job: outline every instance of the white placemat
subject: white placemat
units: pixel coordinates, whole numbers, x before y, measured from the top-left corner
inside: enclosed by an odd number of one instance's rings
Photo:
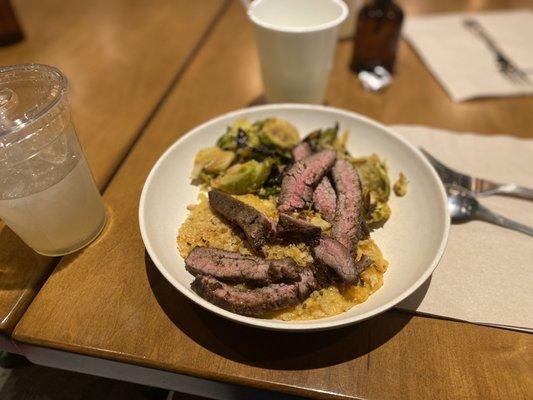
[[[452,225],[446,250],[442,259],[431,279],[416,292],[399,305],[401,309],[475,323],[533,332],[533,238],[529,236],[484,222],[474,221],[463,224]],[[391,127],[416,146],[421,146],[445,164],[457,170],[499,182],[519,184],[533,188],[533,140],[518,139],[508,136],[484,136],[472,134],[459,134],[427,127],[402,125]],[[493,196],[479,200],[489,209],[533,227],[533,201],[524,200],[500,196]]]
[[[406,21],[403,33],[424,62],[454,101],[458,102],[471,99],[485,97],[513,96],[533,94],[533,85],[520,85],[513,83],[499,72],[494,56],[483,41],[464,26],[463,22],[465,18],[471,18],[480,23],[509,58],[519,67],[530,72],[529,78],[533,83],[533,11],[519,10],[477,13],[436,14],[416,17],[409,17]]]

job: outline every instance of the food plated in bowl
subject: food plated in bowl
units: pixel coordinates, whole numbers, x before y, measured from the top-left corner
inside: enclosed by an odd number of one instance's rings
[[[196,154],[191,180],[202,188],[199,203],[188,207],[191,212],[180,228],[177,240],[181,256],[185,259],[185,267],[195,278],[190,287],[201,297],[231,312],[264,318],[276,318],[289,321],[322,318],[338,314],[365,300],[381,287],[388,264],[378,247],[370,237],[370,228],[383,225],[390,216],[389,198],[390,183],[385,163],[375,154],[368,157],[354,157],[346,148],[349,132],[339,133],[339,125],[314,130],[302,138],[296,127],[286,120],[272,117],[252,122],[246,119],[234,121],[218,139],[215,146],[203,148]]]
[[[441,184],[432,169],[416,150],[385,128],[356,114],[321,106],[271,105],[238,111],[209,122],[191,132],[169,149],[157,163],[147,180],[141,197],[140,216],[141,231],[148,251],[162,274],[184,294],[204,307],[233,320],[267,328],[295,330],[332,328],[367,318],[390,307],[410,293],[430,275],[442,252],[448,227],[445,199]],[[390,188],[383,160],[387,160],[392,178],[404,171],[410,182],[406,198],[387,197]],[[415,242],[405,240],[407,232],[414,237]],[[388,260],[390,267],[381,288]],[[194,185],[190,184],[191,168]]]

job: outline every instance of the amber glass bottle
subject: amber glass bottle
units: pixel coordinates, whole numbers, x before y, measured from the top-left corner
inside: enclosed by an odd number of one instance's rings
[[[362,70],[371,70],[377,66],[382,66],[392,73],[393,71],[401,28],[403,20],[403,12],[400,7],[391,0],[371,0],[369,3],[362,7],[359,13],[355,38],[354,41],[354,49],[352,61],[350,67],[354,72],[358,72]]]
[[[0,46],[4,46],[18,42],[24,38],[24,36],[11,5],[9,0],[0,0]]]

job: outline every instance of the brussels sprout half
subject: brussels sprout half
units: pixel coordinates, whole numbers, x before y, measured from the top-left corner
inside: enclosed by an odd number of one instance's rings
[[[231,151],[223,150],[217,147],[209,147],[200,150],[196,155],[193,168],[191,175],[191,179],[195,180],[199,177],[201,172],[205,172],[209,174],[213,173],[214,174],[220,173],[226,170],[231,164],[235,158],[235,154]]]
[[[258,191],[269,176],[273,161],[271,159],[267,159],[261,162],[253,160],[231,166],[226,172],[211,181],[211,186],[219,189],[227,193],[234,194],[239,194],[254,193]]]
[[[300,134],[296,128],[286,120],[275,118],[270,118],[265,120],[259,132],[259,138],[264,145],[272,147],[277,147],[281,149],[292,149],[300,140]]]

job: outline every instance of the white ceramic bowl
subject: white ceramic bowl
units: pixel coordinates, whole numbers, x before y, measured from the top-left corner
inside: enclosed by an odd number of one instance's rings
[[[257,327],[280,330],[320,330],[344,326],[372,317],[392,307],[415,291],[431,274],[437,265],[445,248],[449,227],[449,218],[444,189],[436,173],[420,152],[388,128],[363,116],[351,112],[324,106],[289,104],[276,104],[238,110],[209,121],[192,130],[171,146],[160,158],[147,178],[140,200],[139,215],[141,233],[147,250],[155,264],[168,281],[185,296],[208,310],[234,321]],[[303,135],[317,128],[330,126],[339,121],[341,131],[350,130],[348,149],[354,155],[367,155],[375,153],[386,160],[389,167],[391,180],[397,179],[399,172],[404,172],[410,181],[407,196],[399,198],[392,194],[390,201],[392,216],[386,224],[371,234],[391,264],[384,277],[384,285],[365,302],[355,306],[347,312],[331,317],[316,320],[292,322],[246,317],[229,312],[206,301],[189,288],[193,278],[184,268],[184,262],[177,249],[176,238],[179,227],[188,215],[187,205],[197,202],[198,188],[188,183],[195,153],[203,147],[214,145],[216,140],[234,120],[245,117],[254,120],[273,116],[286,119],[297,127]]]

